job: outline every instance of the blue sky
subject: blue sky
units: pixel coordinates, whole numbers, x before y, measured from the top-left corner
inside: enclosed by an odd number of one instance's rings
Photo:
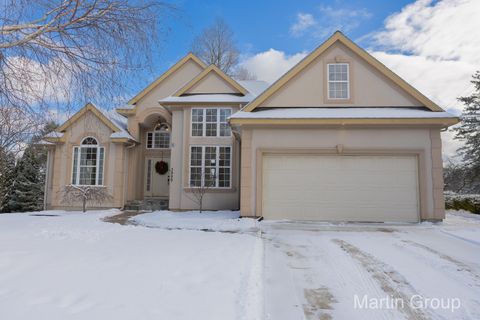
[[[222,18],[232,27],[239,48],[243,54],[250,55],[273,48],[280,50],[289,55],[305,51],[309,51],[320,44],[326,37],[313,37],[308,34],[297,36],[292,35],[290,28],[296,21],[298,13],[311,13],[321,19],[327,9],[340,10],[362,11],[368,13],[366,17],[352,18],[359,23],[352,28],[344,31],[349,37],[355,40],[382,28],[385,18],[401,9],[411,1],[384,1],[379,0],[371,1],[361,1],[357,0],[347,1],[310,1],[254,1],[250,0],[240,1],[217,1],[177,1],[178,15],[168,22],[171,30],[164,40],[163,51],[159,53],[154,67],[154,72],[160,72],[166,69],[188,51],[193,38],[218,17]],[[343,21],[350,24],[354,21]]]

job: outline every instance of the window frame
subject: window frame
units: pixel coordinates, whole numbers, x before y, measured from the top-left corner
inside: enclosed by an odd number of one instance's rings
[[[72,151],[72,158],[71,185],[80,186],[90,186],[101,187],[105,186],[105,153],[105,147],[100,145],[97,138],[89,136],[82,138],[82,139],[79,145],[73,146]],[[95,180],[95,184],[80,184],[80,176],[82,165],[81,164],[81,159],[82,149],[86,149],[89,148],[96,148]],[[96,140],[96,144],[83,144],[84,141],[89,138]],[[77,162],[75,167],[75,150],[77,150]],[[102,183],[98,184],[101,176]],[[92,166],[83,166],[84,167],[94,167]],[[74,172],[75,174],[75,184],[74,181]],[[101,171],[100,168],[100,162],[101,164]]]
[[[190,111],[190,137],[193,138],[232,138],[232,133],[230,128],[229,135],[221,135],[221,126],[222,122],[220,120],[220,110],[230,110],[230,117],[233,112],[233,107],[193,107]],[[211,124],[213,122],[207,122],[207,109],[212,109],[216,110],[216,136],[206,136],[207,128],[207,123]],[[193,122],[193,110],[202,110],[202,122]],[[202,135],[193,135],[193,124],[202,123]],[[224,122],[228,125],[228,121]]]
[[[351,70],[349,62],[330,62],[325,65],[327,65],[326,72],[327,86],[326,90],[327,96],[327,100],[340,101],[347,101],[351,100],[351,95],[350,72]],[[330,80],[330,70],[329,70],[331,65],[345,65],[347,68],[347,80]],[[333,83],[346,83],[347,85],[347,97],[345,98],[341,98],[331,97],[330,94],[330,84]]]
[[[211,147],[215,148],[215,162],[216,160],[215,169],[216,174],[215,181],[215,186],[209,187],[209,189],[222,189],[227,190],[232,188],[233,182],[233,145],[201,145],[195,144],[189,146],[188,176],[187,186],[192,189],[199,188],[203,188],[205,181],[205,174],[201,174],[205,172],[205,150],[207,147]],[[192,163],[191,165],[192,154],[192,150],[194,147],[201,148],[201,166],[193,166],[196,168],[200,167],[201,177],[201,181],[200,186],[191,186],[191,173]],[[230,172],[229,177],[229,187],[219,187],[219,174],[220,168],[229,168]],[[220,166],[220,148],[230,148],[229,162],[229,166]]]
[[[171,145],[171,133],[170,131],[162,130],[154,130],[150,131],[147,131],[145,137],[145,148],[148,150],[169,150]],[[155,145],[155,133],[161,133],[168,134],[169,138],[168,139],[168,147],[164,148],[156,148]],[[148,147],[148,139],[150,133],[152,136],[152,146],[150,147]]]

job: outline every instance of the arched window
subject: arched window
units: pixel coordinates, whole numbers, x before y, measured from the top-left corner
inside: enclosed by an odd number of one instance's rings
[[[93,137],[85,137],[82,141],[80,146],[76,146],[73,148],[72,173],[72,184],[77,185],[103,185],[104,151],[104,147],[99,146],[98,141]]]
[[[155,127],[153,131],[147,132],[147,136],[146,147],[148,149],[170,149],[170,127],[165,123],[158,123]]]

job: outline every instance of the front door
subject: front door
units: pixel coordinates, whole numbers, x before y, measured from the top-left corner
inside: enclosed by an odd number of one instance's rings
[[[156,158],[146,158],[145,169],[145,197],[169,197],[169,170],[163,173],[159,170],[161,161],[167,163],[169,169],[170,164],[168,159]]]

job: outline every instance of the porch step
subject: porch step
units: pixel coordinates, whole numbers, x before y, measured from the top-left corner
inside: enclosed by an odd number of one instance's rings
[[[128,201],[126,205],[125,206],[125,210],[142,211],[149,211],[168,210],[169,204],[169,203],[168,199],[149,198],[151,199],[138,200]]]

